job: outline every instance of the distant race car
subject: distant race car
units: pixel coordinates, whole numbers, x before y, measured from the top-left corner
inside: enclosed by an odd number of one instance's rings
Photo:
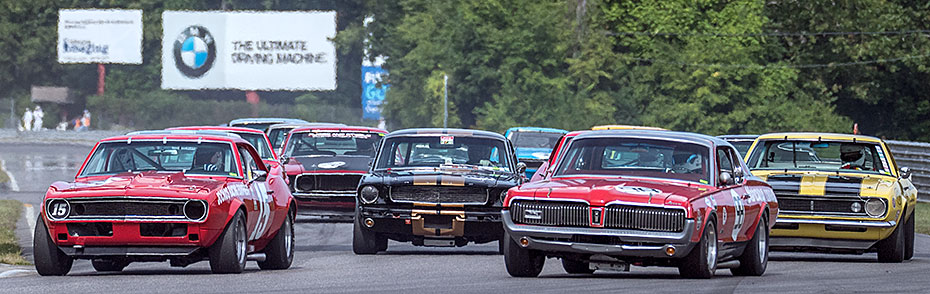
[[[719,138],[691,133],[643,130],[590,131],[577,135],[555,162],[554,174],[544,181],[532,182],[510,189],[504,202],[502,217],[506,233],[503,249],[506,269],[512,277],[534,277],[540,273],[547,257],[560,258],[567,273],[592,273],[596,270],[629,270],[630,265],[678,267],[681,276],[692,278],[711,278],[718,268],[729,267],[734,275],[762,275],[768,265],[768,234],[779,212],[779,206],[770,186],[751,174],[732,146]]]
[[[256,129],[260,130],[265,131],[272,125],[285,123],[292,124],[305,124],[310,122],[301,119],[285,118],[242,118],[236,119],[230,121],[226,126],[237,127],[243,127]]]
[[[782,209],[773,229],[771,245],[774,250],[852,253],[877,252],[878,260],[884,262],[900,262],[911,259],[914,253],[915,223],[915,212],[918,191],[911,181],[911,171],[905,167],[899,167],[886,144],[879,138],[859,135],[820,133],[774,133],[759,136],[750,149],[747,163],[753,174],[767,180],[772,185]]]
[[[532,127],[515,127],[507,130],[504,135],[507,138],[512,141],[516,151],[516,155],[518,160],[525,163],[527,167],[525,174],[527,178],[531,178],[541,164],[546,161],[553,148],[561,136],[569,132],[568,131],[559,129]]]
[[[345,126],[344,124],[338,123],[320,123],[288,123],[276,124],[269,126],[266,130],[269,139],[274,153],[279,156],[282,154],[283,144],[289,132],[295,128],[309,126]]]
[[[260,156],[250,143],[234,134],[212,131],[149,131],[104,139],[97,143],[72,182],[55,182],[49,187],[42,204],[34,238],[35,269],[42,275],[66,275],[70,270],[74,259],[90,259],[94,268],[99,271],[120,271],[132,262],[155,261],[169,261],[172,266],[184,266],[207,259],[213,273],[238,273],[243,271],[247,260],[256,260],[261,269],[285,269],[291,266],[294,254],[293,223],[296,205],[283,179],[278,176],[269,176]]]
[[[750,147],[755,140],[759,135],[722,135],[720,136],[716,136],[730,143],[735,147],[742,157],[746,157]]]
[[[262,160],[269,168],[269,176],[277,176],[284,177],[283,169],[276,154],[272,151],[269,139],[265,133],[260,130],[250,128],[236,127],[210,126],[187,126],[181,127],[170,128],[166,130],[190,130],[195,131],[200,130],[226,132],[232,133],[238,135],[254,146]]]
[[[388,132],[382,129],[366,127],[338,126],[323,126],[300,127],[291,131],[285,141],[282,159],[286,173],[290,181],[290,188],[300,207],[299,211],[301,215],[320,217],[336,220],[351,220],[354,211],[356,191],[359,181],[368,171],[376,150],[382,138]]]
[[[458,129],[410,129],[391,132],[383,141],[371,170],[359,183],[353,238],[353,251],[357,254],[373,254],[387,249],[389,239],[421,246],[463,246],[470,242],[479,243],[499,241],[503,235],[501,223],[501,201],[508,189],[523,182],[523,165],[517,164],[511,143],[499,134],[485,131]]]
[[[578,135],[589,131],[572,131],[564,135],[557,141],[547,160],[543,162],[529,179],[532,182],[545,179],[549,177],[554,169],[553,163],[556,162],[559,156],[566,148],[571,141]]]

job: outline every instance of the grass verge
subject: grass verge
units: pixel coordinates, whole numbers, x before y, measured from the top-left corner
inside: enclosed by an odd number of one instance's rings
[[[930,234],[930,203],[918,202],[915,213],[916,221],[915,225],[917,233]]]
[[[15,234],[16,221],[21,217],[23,205],[21,202],[14,200],[0,200],[0,263],[19,265],[29,265],[30,263],[23,258],[21,254],[21,249],[18,244]]]

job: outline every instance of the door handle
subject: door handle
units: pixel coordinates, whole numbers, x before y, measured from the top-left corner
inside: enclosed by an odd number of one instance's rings
[[[266,194],[271,195],[273,195],[274,191],[275,190],[268,190],[267,189]]]
[[[742,201],[743,200],[746,200],[750,198],[750,195],[749,194],[745,194],[741,196]]]

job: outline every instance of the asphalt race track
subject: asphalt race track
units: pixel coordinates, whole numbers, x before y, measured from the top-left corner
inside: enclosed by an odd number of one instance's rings
[[[352,224],[327,224],[302,222],[297,225],[297,252],[292,269],[279,271],[261,271],[254,262],[250,262],[245,273],[234,275],[212,275],[206,261],[183,268],[172,268],[166,263],[135,263],[118,273],[96,273],[87,260],[76,261],[69,275],[64,277],[42,277],[34,274],[0,279],[0,288],[3,293],[201,293],[290,292],[315,293],[368,292],[397,293],[401,292],[534,293],[610,292],[617,293],[746,293],[754,292],[779,293],[890,293],[930,293],[930,236],[917,235],[915,258],[900,264],[878,264],[875,254],[855,255],[806,254],[773,252],[765,275],[761,277],[733,277],[728,270],[719,270],[712,280],[687,280],[679,278],[677,268],[633,267],[630,272],[598,272],[592,275],[571,275],[564,273],[558,260],[549,259],[540,278],[512,278],[506,273],[502,256],[497,254],[497,243],[492,243],[455,248],[427,248],[391,242],[387,252],[372,256],[355,256],[351,249]],[[89,150],[90,146],[52,145],[0,144],[0,159],[16,180],[16,191],[9,187],[0,191],[0,199],[15,199],[37,207],[50,183],[57,180],[71,180]],[[18,234],[23,244],[30,245],[32,231],[20,225]],[[24,248],[27,258],[31,258],[31,248]]]

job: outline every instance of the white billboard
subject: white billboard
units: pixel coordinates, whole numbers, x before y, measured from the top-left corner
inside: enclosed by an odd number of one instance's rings
[[[336,35],[336,13],[331,11],[271,12],[186,11],[164,11],[163,16],[162,76],[162,88],[182,90],[211,89],[268,90],[334,90],[336,86],[336,54],[334,44],[330,40]]]
[[[57,50],[59,63],[109,63],[142,64],[142,10],[92,10],[60,9],[59,13]]]

